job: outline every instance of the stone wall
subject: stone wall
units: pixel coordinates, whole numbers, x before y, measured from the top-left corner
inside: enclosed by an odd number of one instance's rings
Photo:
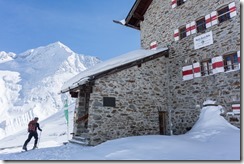
[[[124,137],[150,134],[159,134],[159,117],[158,110],[170,112],[171,111],[168,107],[168,101],[167,97],[169,92],[167,72],[166,62],[167,60],[164,56],[142,64],[139,66],[135,66],[111,75],[106,76],[95,81],[92,92],[90,96],[89,117],[89,121],[88,126],[90,138],[90,145],[95,145],[107,140]],[[170,119],[168,116],[166,122],[166,133],[170,135],[171,124],[178,127],[174,130],[177,134],[187,130],[182,130],[181,124],[191,128],[195,124],[196,118],[192,116],[200,113],[197,110],[192,112],[184,112],[179,119],[187,120],[179,123],[177,119]],[[103,97],[114,97],[116,100],[116,107],[103,107]],[[171,115],[180,115],[172,111]]]
[[[112,74],[96,80],[90,98],[89,114],[90,112],[88,128],[89,128],[91,145],[95,145],[107,140],[129,136],[135,136],[145,134],[159,134],[159,128],[158,113],[157,106],[160,106],[166,110],[165,90],[164,88],[166,85],[163,79],[167,77],[164,69],[162,69],[162,65],[164,65],[164,57],[144,63],[140,66],[135,66],[117,73]],[[103,107],[103,97],[114,97],[116,100],[116,107]]]
[[[235,0],[237,11],[237,15],[231,19],[208,28],[205,32],[192,34],[178,41],[174,41],[174,30],[210,13],[234,1],[231,0],[211,0],[213,1],[205,0],[200,1],[196,0],[188,0],[182,5],[172,9],[170,0],[154,0],[144,16],[144,20],[141,24],[141,46],[146,49],[149,49],[151,41],[157,41],[159,47],[164,47],[169,46],[170,48],[169,60],[166,62],[170,63],[169,75],[170,83],[170,91],[169,98],[171,107],[174,111],[181,110],[181,108],[188,110],[200,105],[207,99],[217,100],[217,104],[222,105],[227,111],[231,109],[231,104],[234,102],[240,102],[240,70],[231,71],[208,76],[195,78],[191,80],[183,81],[182,78],[182,67],[191,64],[195,61],[200,62],[206,59],[210,59],[215,56],[221,56],[232,52],[236,52],[240,50],[240,1]],[[212,31],[214,43],[211,45],[195,50],[194,45],[193,38],[209,31]],[[177,122],[180,123],[180,118]]]

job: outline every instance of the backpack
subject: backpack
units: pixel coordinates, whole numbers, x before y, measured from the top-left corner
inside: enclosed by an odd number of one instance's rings
[[[36,122],[33,120],[29,122],[28,127],[28,132],[32,132],[36,131]]]

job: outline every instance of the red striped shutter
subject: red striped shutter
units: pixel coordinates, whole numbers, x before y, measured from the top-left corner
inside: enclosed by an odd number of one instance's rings
[[[237,55],[239,64],[239,68],[240,70],[240,65],[241,61],[240,56],[240,51],[237,51]]]
[[[233,2],[228,5],[230,13],[230,16],[231,18],[237,15],[236,7],[235,2]]]
[[[182,74],[184,82],[186,80],[194,79],[193,78],[193,72],[192,65],[187,65],[189,66],[184,66],[182,69]]]
[[[211,24],[212,26],[218,24],[218,22],[217,11],[212,11],[214,12],[211,12],[210,16],[211,14]]]
[[[234,114],[240,114],[240,104],[232,104],[232,110]]]
[[[175,41],[178,41],[179,39],[179,29],[175,29],[177,30],[174,30],[174,37]]]
[[[155,41],[151,42],[150,46],[150,50],[156,50],[157,48],[157,43],[158,42]]]
[[[191,24],[190,23],[186,25],[186,34],[188,37],[191,33]]]
[[[220,72],[224,72],[224,68],[223,57],[222,56],[219,56],[212,58],[212,62],[213,74],[219,73]]]
[[[211,26],[211,19],[210,14],[209,14],[205,16],[206,28],[212,27]]]
[[[192,23],[191,21],[190,27],[191,25],[190,29],[191,27],[191,34],[197,33],[196,32],[196,22],[194,20]]]
[[[177,0],[172,0],[171,3],[172,8],[175,8],[177,5]]]
[[[201,73],[200,64],[198,61],[197,63],[193,63],[193,65],[194,77],[201,77]]]

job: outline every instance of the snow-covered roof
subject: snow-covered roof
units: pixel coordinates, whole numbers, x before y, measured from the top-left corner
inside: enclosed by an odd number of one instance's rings
[[[91,68],[81,72],[81,73],[75,76],[66,82],[64,84],[61,89],[61,93],[63,93],[75,88],[78,86],[85,84],[90,78],[90,77],[108,70],[110,70],[123,65],[151,56],[152,56],[161,52],[168,50],[168,48],[160,48],[156,50],[143,50],[143,49],[132,51],[130,52],[116,57],[100,63]]]

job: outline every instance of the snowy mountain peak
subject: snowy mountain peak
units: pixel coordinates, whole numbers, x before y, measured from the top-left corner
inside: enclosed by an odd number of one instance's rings
[[[51,44],[33,49],[28,50],[18,55],[1,52],[0,55],[0,60],[4,59],[0,66],[0,106],[2,107],[0,113],[0,138],[11,134],[13,131],[20,130],[22,126],[26,124],[29,120],[36,116],[37,116],[42,120],[62,109],[64,96],[59,94],[62,86],[65,82],[74,76],[88,68],[93,66],[100,61],[96,57],[81,55],[74,52],[69,48],[60,42],[56,42]]]
[[[46,46],[42,46],[37,48],[28,50],[18,55],[19,58],[26,60],[29,62],[34,62],[53,61],[57,59],[65,60],[67,57],[73,54],[75,54],[72,50],[60,42],[56,42],[51,44],[50,44]]]
[[[2,63],[12,60],[16,57],[16,54],[12,52],[6,53],[8,52],[2,51],[0,51],[0,63]]]

